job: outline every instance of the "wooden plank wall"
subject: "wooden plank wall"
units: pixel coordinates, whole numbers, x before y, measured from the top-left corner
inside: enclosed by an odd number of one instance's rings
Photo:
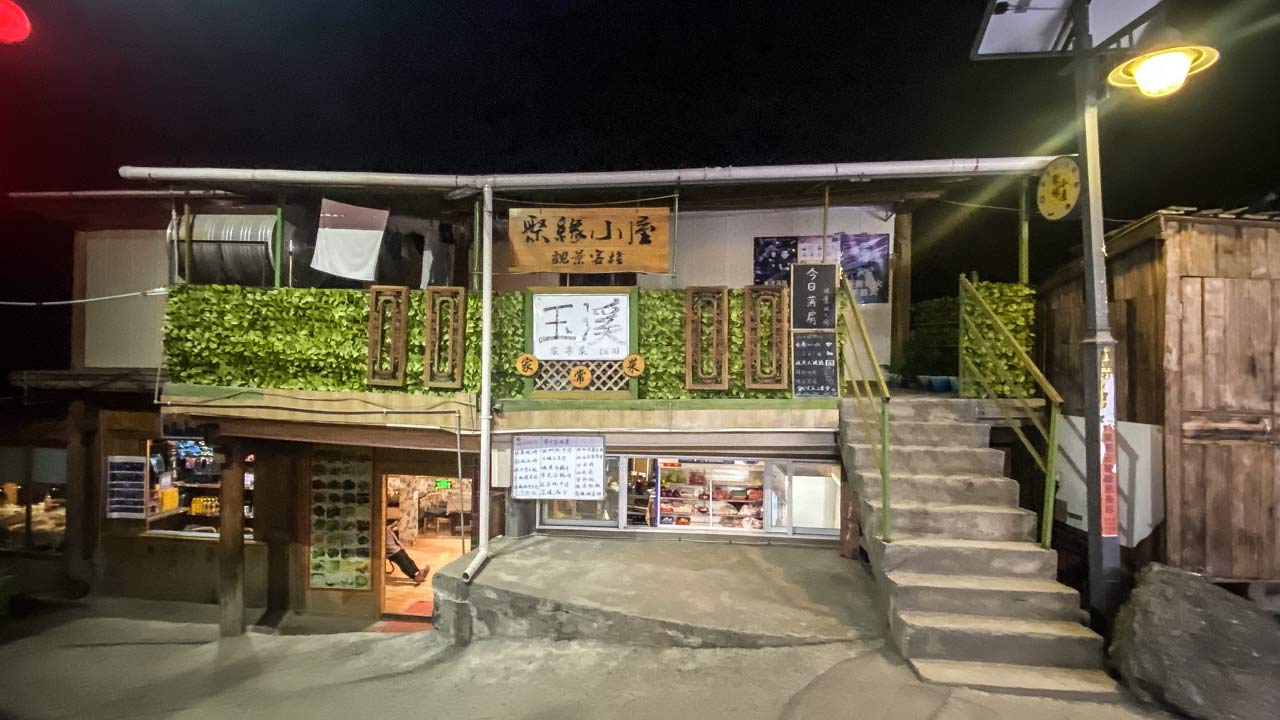
[[[1116,376],[1117,386],[1117,416],[1119,420],[1155,424],[1162,424],[1164,383],[1162,368],[1164,297],[1164,260],[1160,241],[1152,239],[1108,261],[1109,316],[1117,346]],[[1081,340],[1085,336],[1083,278],[1077,275],[1075,280],[1052,285],[1042,292],[1038,300],[1036,341],[1038,360],[1050,381],[1064,398],[1064,413],[1083,415],[1083,393]]]
[[[1270,223],[1210,218],[1170,218],[1164,219],[1167,269],[1164,363],[1168,402],[1165,408],[1165,475],[1168,563],[1221,580],[1278,580],[1280,571],[1280,395],[1280,226]]]

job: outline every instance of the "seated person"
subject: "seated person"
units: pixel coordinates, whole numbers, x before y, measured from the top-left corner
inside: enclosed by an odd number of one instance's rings
[[[420,569],[400,543],[396,527],[400,514],[388,512],[388,516],[386,520],[385,555],[387,559],[400,568],[403,573],[417,585],[421,584],[426,578],[431,570],[429,565]]]

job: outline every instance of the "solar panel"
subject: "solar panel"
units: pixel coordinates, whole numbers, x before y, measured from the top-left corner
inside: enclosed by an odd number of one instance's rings
[[[989,0],[971,57],[975,59],[987,59],[1064,54],[1069,51],[1071,35],[1071,0],[1012,0],[1005,2]],[[1092,0],[1089,10],[1091,34],[1096,47],[1129,24],[1160,4],[1163,0]],[[1143,34],[1150,26],[1149,21],[1121,40],[1116,47],[1122,49],[1140,41]]]

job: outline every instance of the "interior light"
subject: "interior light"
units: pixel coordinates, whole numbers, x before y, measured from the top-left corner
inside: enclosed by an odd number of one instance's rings
[[[1219,52],[1211,46],[1179,44],[1159,48],[1132,58],[1120,64],[1110,72],[1107,79],[1110,85],[1122,88],[1136,87],[1142,95],[1149,97],[1161,97],[1169,95],[1182,88],[1188,77],[1204,70],[1216,63],[1220,56]]]

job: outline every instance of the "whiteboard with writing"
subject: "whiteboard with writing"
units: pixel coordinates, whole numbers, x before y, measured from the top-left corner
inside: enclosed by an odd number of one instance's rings
[[[604,438],[599,436],[536,436],[523,435],[515,437],[512,456],[512,494],[515,499],[604,500],[605,455]]]
[[[630,294],[540,294],[532,295],[533,335],[533,355],[540,360],[623,360],[630,352]]]

